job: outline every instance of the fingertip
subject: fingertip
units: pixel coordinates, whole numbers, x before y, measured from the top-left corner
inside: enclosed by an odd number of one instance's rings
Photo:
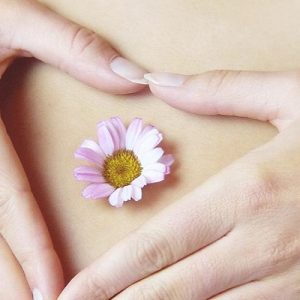
[[[187,81],[190,76],[182,74],[171,73],[163,72],[155,72],[153,73],[148,73],[144,75],[144,78],[150,83],[160,87],[182,87],[186,81]]]
[[[29,285],[32,290],[33,298],[35,300],[40,300],[57,299],[58,295],[62,292],[65,284],[64,279],[62,268],[58,256],[53,248],[46,250],[41,250],[38,255],[34,256],[33,260],[27,259],[28,263],[27,266],[23,265],[23,269],[26,275],[27,280]]]
[[[171,105],[175,101],[180,98],[180,96],[183,92],[184,94],[188,93],[188,89],[185,89],[187,83],[192,77],[191,75],[175,74],[163,72],[157,72],[153,73],[148,73],[143,76],[147,80],[150,89],[153,94],[164,101],[167,102]]]
[[[112,94],[117,94],[122,95],[136,93],[142,91],[148,85],[148,81],[144,79],[144,75],[147,71],[135,63],[121,56],[112,48],[108,45],[107,53],[99,55],[98,60],[87,59],[85,65],[81,64],[78,69],[74,65],[69,68],[71,75],[83,82],[102,91]]]
[[[119,94],[127,94],[134,93],[138,92],[142,90],[148,85],[148,81],[144,78],[144,74],[148,72],[145,69],[133,62],[120,56],[113,55],[112,59],[108,59],[108,66],[106,69],[109,74],[110,78],[107,82],[107,86],[110,90],[109,91],[110,93]]]
[[[44,299],[42,294],[39,289],[35,288],[34,288],[32,292],[33,300],[42,300]]]
[[[180,108],[182,105],[184,101],[185,96],[182,88],[175,87],[161,86],[149,81],[149,88],[152,94],[163,101],[164,102],[173,107]]]
[[[139,66],[131,61],[120,56],[117,56],[112,59],[110,63],[110,67],[113,72],[119,76],[131,82],[131,83],[135,83],[145,85],[149,84],[148,83],[148,82],[144,77],[147,72],[145,69]]]
[[[62,68],[66,72],[78,80],[90,86],[107,93],[114,94],[129,94],[138,92],[143,90],[149,83],[144,80],[143,76],[146,71],[140,67],[136,66],[134,63],[127,61],[122,65],[119,61],[124,59],[119,56],[111,60],[111,59],[99,55],[99,57],[95,59],[90,59],[90,57],[79,63],[73,60]],[[135,73],[130,69],[136,69]]]
[[[137,92],[143,89],[147,82],[143,76],[147,71],[143,68],[132,62],[124,58],[102,37],[92,31],[66,19],[47,8],[41,4],[37,3],[30,5],[26,3],[22,6],[26,12],[23,17],[22,22],[18,22],[17,16],[13,17],[15,26],[14,31],[16,34],[10,47],[13,49],[20,49],[39,59],[56,67],[88,85],[108,93],[117,94],[128,94]]]
[[[101,74],[99,77],[95,76],[94,78],[90,78],[87,81],[87,77],[83,78],[79,77],[76,76],[78,80],[82,81],[91,86],[97,89],[110,94],[121,95],[131,94],[139,92],[145,89],[147,85],[136,82],[130,81],[115,74],[111,71],[108,71],[106,75]]]

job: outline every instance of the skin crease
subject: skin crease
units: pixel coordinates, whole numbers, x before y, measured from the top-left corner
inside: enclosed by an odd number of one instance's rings
[[[132,99],[136,107],[129,113],[121,98],[108,96],[87,88],[48,67],[39,64],[29,65],[20,63],[8,76],[7,84],[9,88],[9,80],[16,79],[19,72],[23,72],[17,82],[22,89],[18,93],[8,92],[13,103],[6,103],[4,111],[6,123],[11,124],[10,131],[32,181],[34,188],[46,215],[48,223],[52,224],[52,233],[62,256],[69,276],[74,274],[92,261],[122,237],[169,203],[176,200],[226,165],[251,149],[271,138],[275,131],[266,125],[244,120],[197,117],[178,112],[160,103],[150,96],[142,95]],[[159,124],[166,133],[168,140],[177,146],[176,153],[181,164],[178,168],[179,177],[176,182],[163,183],[167,188],[170,184],[173,188],[159,191],[162,186],[153,189],[157,199],[154,203],[149,203],[152,199],[148,196],[137,210],[132,203],[123,212],[115,212],[105,205],[97,203],[89,206],[78,197],[81,187],[68,177],[74,164],[70,154],[85,136],[90,136],[98,119],[110,116],[116,112],[129,119],[139,113],[147,120]],[[226,34],[217,42],[224,46],[219,53],[210,54],[215,48],[215,40],[210,45],[209,34],[192,49],[193,56],[187,64],[182,58],[183,48],[177,53],[164,52],[173,35],[161,45],[162,57],[158,58],[153,41],[147,41],[150,50],[144,51],[142,45],[136,46],[133,34],[118,33],[112,34],[115,25],[113,17],[111,23],[107,19],[94,25],[99,31],[107,29],[107,35],[111,34],[110,40],[119,42],[121,47],[122,37],[129,40],[125,47],[125,51],[142,61],[144,55],[148,58],[146,67],[160,70],[162,66],[166,69],[178,72],[194,73],[214,68],[281,69],[298,66],[299,58],[291,47],[270,47],[279,40],[278,34],[287,41],[295,41],[287,29],[294,25],[293,13],[296,9],[289,8],[290,15],[282,20],[280,31],[275,25],[276,40],[269,36],[262,36],[255,30],[254,19],[259,17],[250,9],[249,15],[245,12],[241,19],[246,16],[251,20],[249,34],[254,38],[250,41],[246,37],[242,44],[236,35],[235,49],[230,48],[231,55],[223,51],[228,38],[234,39],[230,33],[232,27],[238,31],[242,20],[238,19],[235,24],[225,22],[224,26]],[[78,4],[70,9],[70,3],[64,1],[54,2],[50,4],[77,19],[83,18],[82,23],[87,23],[94,19],[92,13],[81,14],[83,5]],[[41,153],[40,157],[34,157],[21,150],[31,139],[32,147]],[[193,129],[183,148],[181,140],[184,132],[181,128],[188,127]],[[272,49],[272,56],[269,52],[257,58],[255,50],[258,44],[262,45],[260,49]],[[275,22],[283,8],[279,7],[272,11],[269,21]],[[217,8],[204,3],[204,7],[214,15],[222,14]],[[64,137],[73,129],[77,133],[66,142]],[[157,109],[168,116],[168,121],[160,116],[154,116]],[[123,11],[114,12],[118,18],[127,16],[125,7]],[[87,122],[78,125],[73,115],[79,116]],[[208,18],[206,30],[214,33],[212,24]],[[180,2],[173,2],[174,11],[180,11]],[[99,12],[106,4],[100,2],[94,11]],[[61,162],[62,156],[68,167],[62,169]],[[239,57],[246,44],[247,55]],[[223,14],[232,19],[225,6]],[[259,8],[268,11],[271,3]],[[291,281],[280,278],[280,285]],[[86,99],[86,105],[78,104],[82,98]],[[174,124],[180,117],[181,122],[174,129]],[[181,176],[188,169],[190,176]],[[274,283],[270,283],[268,290],[273,290]],[[278,165],[289,166],[285,161]],[[209,46],[203,48],[205,39]],[[95,242],[95,236],[99,236],[99,242]],[[147,2],[141,6],[148,9]],[[298,161],[291,159],[293,166]],[[46,175],[41,169],[46,166]],[[187,32],[181,32],[182,39]],[[44,144],[51,145],[51,151]],[[131,17],[139,18],[132,12]],[[49,116],[49,106],[53,110]],[[63,126],[62,120],[69,124]],[[200,21],[192,20],[195,25]],[[245,11],[249,11],[249,7],[244,7]],[[142,27],[136,32],[143,32]],[[293,4],[291,0],[286,7]],[[64,90],[68,85],[67,94]],[[203,7],[198,7],[200,13]]]

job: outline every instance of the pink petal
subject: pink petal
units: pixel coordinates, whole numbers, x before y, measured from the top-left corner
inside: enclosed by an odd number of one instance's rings
[[[99,170],[93,167],[87,166],[83,166],[76,168],[74,171],[74,175],[78,181],[83,181],[95,183],[104,183],[105,181]]]
[[[89,148],[85,148],[81,147],[77,149],[74,154],[75,158],[86,160],[92,162],[96,164],[101,165],[103,164],[103,159],[101,155],[93,150]]]
[[[122,207],[123,203],[123,201],[121,197],[122,188],[120,188],[116,189],[110,196],[109,199],[109,203],[113,206],[118,207]]]
[[[164,164],[169,167],[173,164],[175,160],[173,156],[174,155],[169,154],[165,154],[167,155],[162,156],[162,158],[158,161]]]
[[[141,200],[142,196],[142,191],[140,187],[132,185],[132,200],[133,198],[136,202],[137,201]]]
[[[79,173],[86,174],[101,175],[101,171],[97,168],[89,166],[81,166],[77,168],[73,171],[75,171]]]
[[[142,175],[140,175],[140,176],[133,180],[131,184],[142,188],[143,187],[147,184],[145,177]]]
[[[103,124],[98,127],[98,134],[99,144],[102,150],[106,155],[110,155],[113,154],[114,150],[114,144],[113,139],[106,125]]]
[[[165,176],[165,174],[161,172],[159,172],[152,170],[145,170],[144,172],[143,170],[143,175],[145,176],[147,183],[154,183],[159,182],[164,180]]]
[[[120,149],[124,149],[125,147],[126,128],[123,123],[121,119],[118,117],[113,117],[108,120],[104,121],[98,123],[98,128],[103,125],[105,125],[109,131],[112,137],[115,147],[115,151]]]
[[[118,133],[119,139],[119,145],[120,149],[124,149],[125,147],[125,145],[126,129],[123,123],[119,117],[114,117],[110,119],[112,123],[116,129]]]
[[[110,118],[109,120],[101,122],[98,125],[98,127],[105,125],[107,129],[108,129],[113,141],[114,145],[114,151],[116,151],[120,149],[120,140],[119,135],[117,130],[113,124]]]
[[[149,164],[156,162],[161,158],[164,153],[163,149],[158,147],[148,151],[150,152],[142,153],[138,156],[140,157],[138,157],[143,167]]]
[[[150,135],[154,134],[155,135],[161,134],[160,133],[157,128],[152,125],[149,125],[145,127],[142,132],[139,136],[138,143],[143,143],[145,138],[146,140],[149,136]]]
[[[141,138],[142,137],[146,134],[154,129],[154,130],[158,130],[153,125],[149,124],[150,125],[145,126],[141,134]]]
[[[154,164],[150,164],[143,168],[143,174],[145,170],[146,171],[151,170],[154,171],[164,173],[166,172],[166,166],[164,164],[160,163],[152,163]]]
[[[100,147],[95,141],[86,139],[87,140],[84,140],[80,147],[84,148],[88,148],[101,155],[101,156],[105,156],[104,155]]]
[[[127,201],[131,199],[132,195],[132,186],[130,185],[126,186],[124,186],[121,193],[121,197],[123,201]]]
[[[96,199],[106,197],[110,195],[116,189],[110,185],[106,183],[94,183],[89,185],[83,190],[82,195],[87,199]]]
[[[144,138],[135,146],[134,151],[137,156],[141,156],[143,152],[144,153],[145,153],[151,150],[157,146],[161,141],[162,139],[162,135],[160,134],[148,134],[146,138]]]
[[[126,137],[126,149],[131,150],[134,148],[136,140],[137,140],[139,136],[142,131],[143,127],[143,123],[142,119],[138,118],[135,118],[130,124],[127,130]]]

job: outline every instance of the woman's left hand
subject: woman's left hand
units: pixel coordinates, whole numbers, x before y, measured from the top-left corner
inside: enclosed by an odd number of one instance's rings
[[[166,209],[116,245],[97,261],[77,275],[64,290],[58,300],[128,299],[132,300],[183,299],[245,300],[262,299],[283,299],[296,300],[300,298],[300,88],[300,72],[274,72],[270,73],[217,71],[195,76],[184,76],[165,74],[152,74],[147,76],[153,93],[175,107],[194,113],[232,115],[253,118],[270,122],[278,128],[279,133],[273,140],[249,153],[226,168],[179,201]]]
[[[95,33],[63,17],[34,0],[0,0],[0,79],[16,57],[35,57],[68,73],[82,82],[106,92],[118,94],[127,94],[139,91],[143,88],[141,80],[145,71],[133,63],[121,57],[119,53],[102,38]],[[51,240],[47,227],[29,184],[26,175],[0,115],[0,299],[38,299],[51,300],[56,299],[64,286],[64,282],[61,265]],[[23,151],[32,151],[29,146]]]

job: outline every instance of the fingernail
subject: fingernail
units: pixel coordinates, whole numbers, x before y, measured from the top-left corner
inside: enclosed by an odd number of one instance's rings
[[[144,75],[147,71],[132,62],[122,57],[117,57],[111,62],[110,66],[113,72],[122,77],[134,83],[143,84],[147,85],[148,81],[144,79]]]
[[[43,297],[41,293],[38,289],[33,289],[32,293],[33,295],[33,300],[43,300]]]
[[[179,74],[169,73],[160,72],[158,73],[148,73],[144,75],[144,78],[152,83],[160,86],[171,87],[177,87],[181,86],[188,77],[189,76]]]

